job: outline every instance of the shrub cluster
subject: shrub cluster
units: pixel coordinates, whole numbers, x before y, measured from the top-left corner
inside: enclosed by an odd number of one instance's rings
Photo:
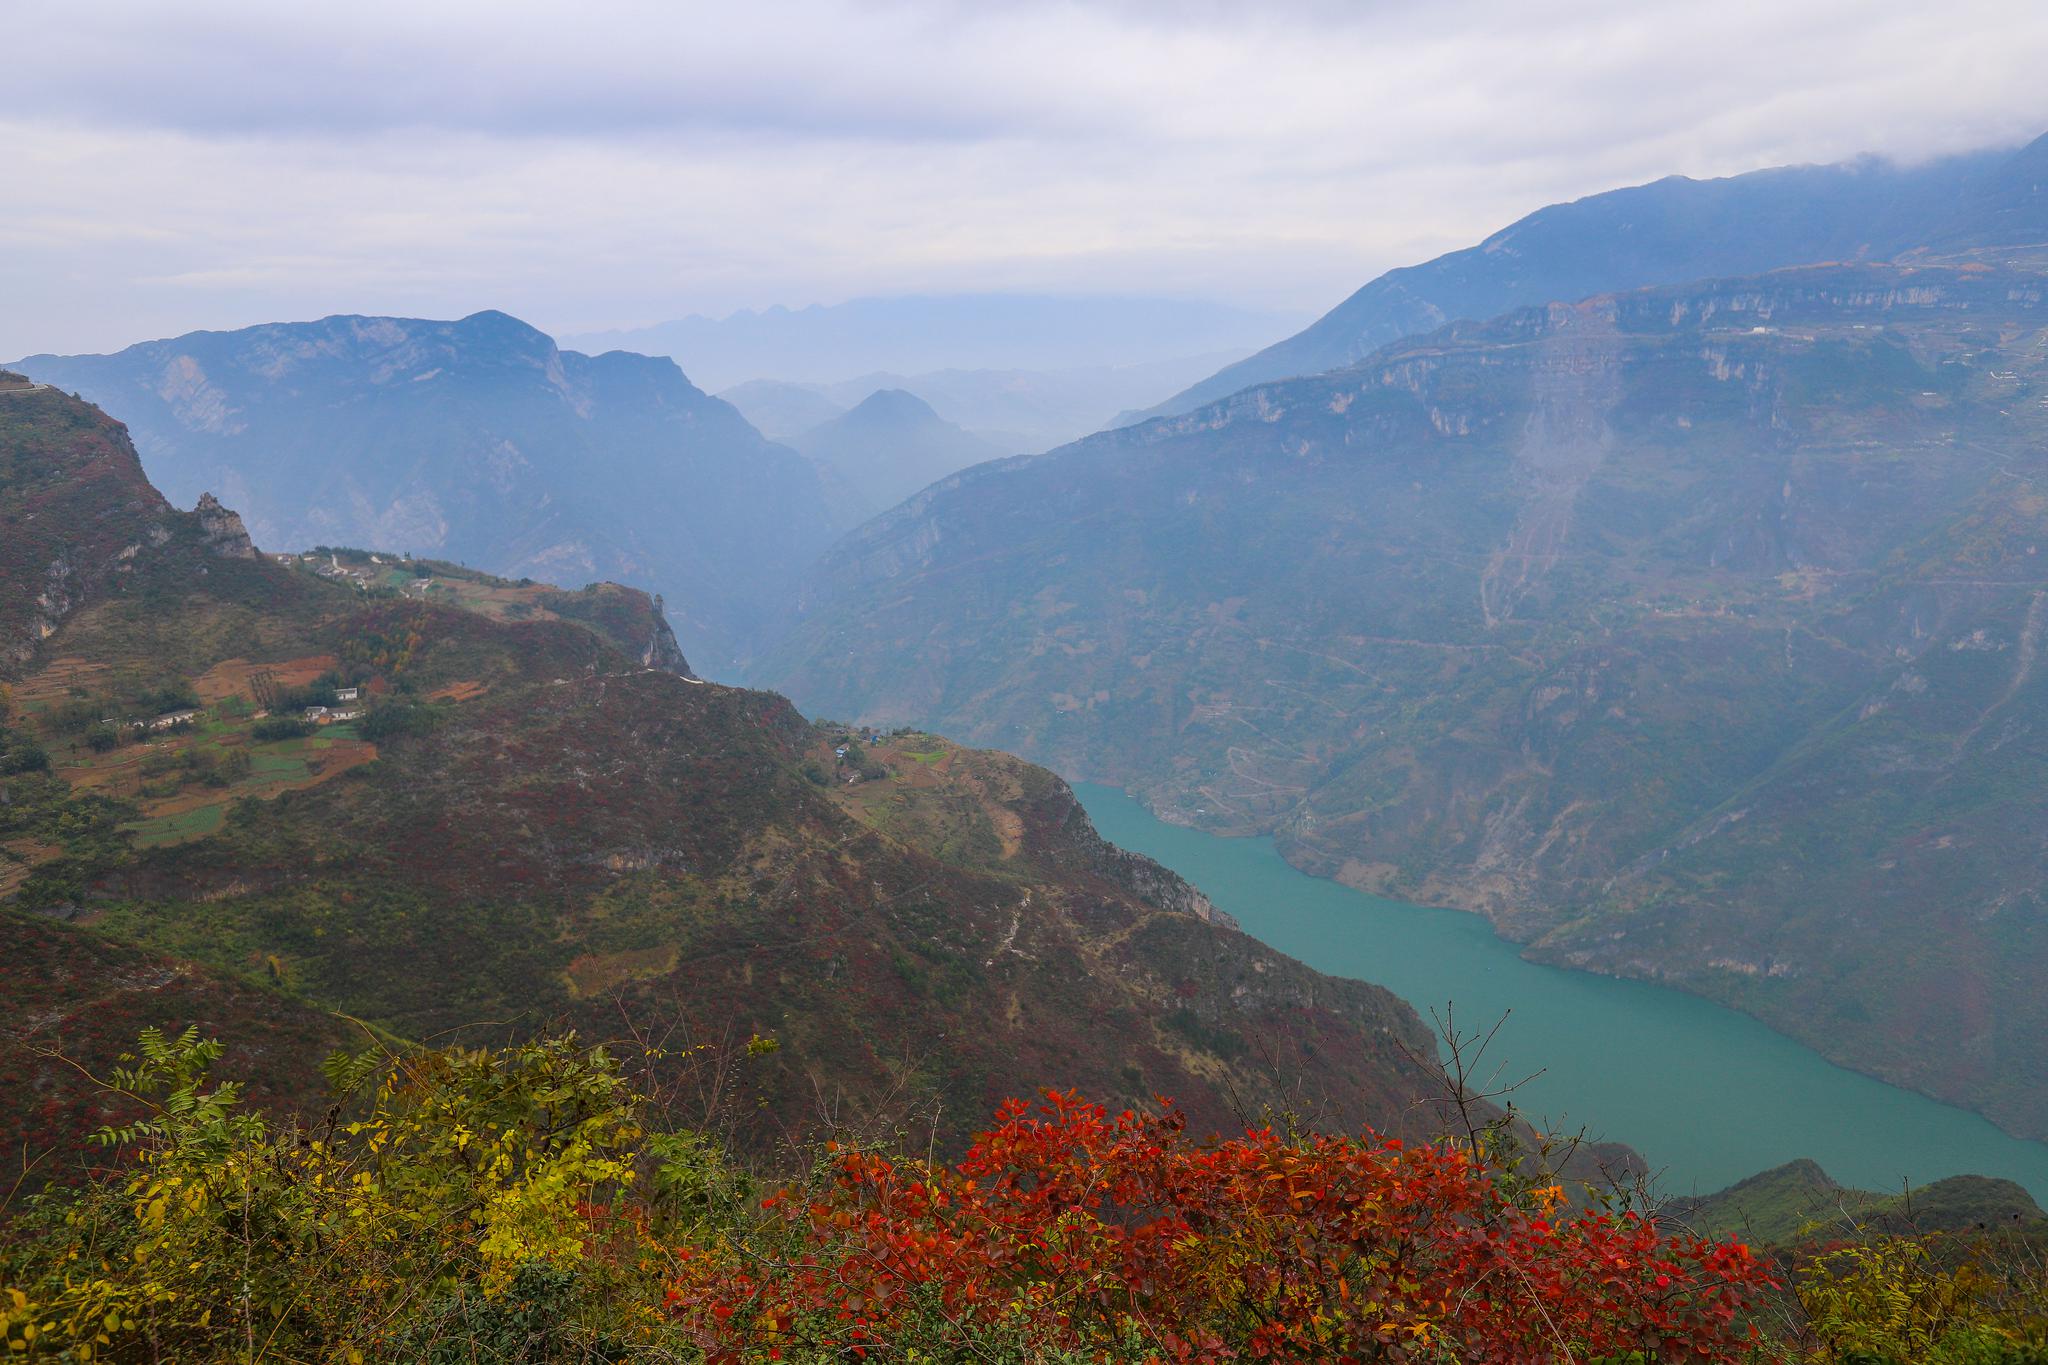
[[[210,749],[186,748],[178,751],[158,750],[147,754],[139,765],[140,774],[148,780],[143,793],[149,796],[167,796],[192,782],[215,788],[226,787],[246,777],[251,770],[252,762],[246,750],[239,748]]]
[[[253,723],[249,732],[252,740],[258,742],[274,742],[300,738],[312,733],[316,726],[296,715],[271,715]]]
[[[1466,1144],[1254,1131],[1230,1141],[1193,1141],[1175,1113],[1113,1115],[1069,1093],[1009,1104],[957,1163],[850,1147],[815,1150],[807,1173],[760,1184],[703,1133],[667,1130],[608,1053],[558,1037],[498,1050],[369,1051],[329,1059],[335,1104],[319,1125],[267,1121],[243,1108],[238,1086],[210,1078],[221,1046],[152,1030],[108,1082],[130,1117],[98,1135],[115,1160],[83,1188],[37,1196],[0,1238],[0,1355],[17,1360],[426,1362],[755,1361],[1217,1362],[1247,1360],[1622,1365],[1672,1361],[1938,1362],[2009,1365],[2035,1360],[2041,1316],[1984,1272],[1895,1240],[1827,1253],[1803,1267],[1794,1293],[1774,1297],[1773,1268],[1740,1244],[1676,1233],[1637,1213],[1574,1205],[1561,1189],[1491,1167]],[[1787,1335],[1760,1332],[1766,1308],[1800,1314]]]

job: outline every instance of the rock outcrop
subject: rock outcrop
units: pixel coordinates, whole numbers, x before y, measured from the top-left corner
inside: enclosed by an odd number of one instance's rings
[[[687,679],[696,678],[668,622],[664,599],[660,593],[653,595],[653,621],[646,647],[642,654],[642,662],[647,666],[674,673]]]
[[[256,559],[257,551],[239,514],[223,506],[211,492],[201,494],[195,509],[203,540],[213,553],[227,558]]]

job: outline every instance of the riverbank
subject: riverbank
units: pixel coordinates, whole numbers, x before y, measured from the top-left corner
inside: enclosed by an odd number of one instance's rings
[[[1257,938],[1325,972],[1373,981],[1396,992],[1425,1014],[1454,1001],[1458,1019],[1474,1025],[1508,1015],[1489,1060],[1506,1080],[1541,1072],[1518,1093],[1517,1104],[1540,1125],[1625,1142],[1646,1153],[1669,1195],[1705,1193],[1794,1158],[1810,1157],[1844,1183],[1880,1190],[1968,1172],[2012,1178],[2048,1201],[2048,1145],[2017,1138],[1976,1114],[1836,1065],[1807,1046],[1732,1008],[1666,986],[1529,962],[1479,914],[1395,902],[1312,876],[1288,864],[1268,838],[1228,838],[1162,822],[1120,789],[1076,782],[1076,793],[1106,839],[1154,858],[1184,876]]]

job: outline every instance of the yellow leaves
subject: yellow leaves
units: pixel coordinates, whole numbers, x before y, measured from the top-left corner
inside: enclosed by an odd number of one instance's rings
[[[382,1084],[353,1091],[361,1111],[319,1137],[249,1125],[144,1152],[130,1173],[66,1213],[69,1226],[51,1249],[46,1280],[0,1287],[0,1360],[123,1355],[139,1318],[176,1359],[225,1359],[253,1312],[272,1332],[271,1357],[363,1365],[362,1351],[342,1351],[362,1315],[416,1299],[422,1283],[452,1281],[500,1295],[526,1264],[576,1264],[600,1243],[615,1255],[623,1237],[648,1237],[645,1225],[616,1217],[622,1187],[634,1179],[631,1154],[643,1135],[631,1090],[603,1056],[552,1042],[500,1051],[413,1054],[384,1066]],[[252,1221],[266,1229],[262,1253],[252,1261],[242,1234]],[[663,1310],[650,1306],[644,1320],[659,1323]],[[212,1324],[209,1305],[222,1307],[222,1323]]]
[[[22,1290],[10,1286],[6,1291],[6,1309],[0,1312],[0,1339],[4,1339],[11,1352],[25,1352],[39,1333],[35,1318],[40,1315],[40,1308]]]
[[[482,1215],[483,1235],[477,1245],[485,1263],[484,1286],[487,1296],[501,1293],[521,1266],[536,1261],[556,1263],[581,1259],[586,1230],[577,1210],[599,1184],[627,1181],[633,1173],[624,1161],[593,1154],[588,1144],[579,1137],[553,1159],[528,1167],[523,1180],[505,1186],[488,1200]]]
[[[1835,1353],[1924,1358],[1946,1332],[1974,1324],[1986,1312],[1980,1299],[1984,1272],[1968,1263],[1948,1267],[1935,1263],[1924,1244],[1902,1239],[1886,1238],[1842,1248],[1817,1257],[1802,1274],[1796,1291],[1817,1336]]]

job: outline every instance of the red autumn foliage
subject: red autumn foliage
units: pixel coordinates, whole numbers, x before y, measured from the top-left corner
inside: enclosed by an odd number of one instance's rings
[[[1375,1136],[1286,1139],[1267,1129],[1217,1144],[1190,1141],[1178,1114],[1115,1117],[1071,1094],[1048,1093],[1038,1113],[1012,1100],[961,1162],[949,1167],[840,1151],[819,1190],[786,1190],[768,1200],[779,1242],[683,1252],[668,1304],[713,1363],[809,1354],[900,1356],[915,1342],[1000,1341],[1030,1357],[1056,1351],[1182,1362],[1250,1360],[1536,1362],[1612,1359],[1718,1362],[1741,1359],[1756,1337],[1743,1312],[1771,1280],[1746,1246],[1665,1233],[1640,1215],[1568,1210],[1555,1189],[1517,1198],[1506,1183],[1452,1143],[1413,1146]]]

